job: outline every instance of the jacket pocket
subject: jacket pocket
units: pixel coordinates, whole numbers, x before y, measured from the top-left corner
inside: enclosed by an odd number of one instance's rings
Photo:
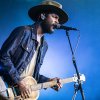
[[[30,53],[32,49],[31,42],[30,44],[24,43],[21,45],[23,49],[29,53]]]

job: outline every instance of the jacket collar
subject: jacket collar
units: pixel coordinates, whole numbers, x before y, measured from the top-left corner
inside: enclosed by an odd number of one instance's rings
[[[31,25],[32,37],[32,39],[37,41],[37,26],[40,24],[38,23],[33,23],[35,24]],[[46,41],[44,37],[44,34],[41,39],[41,43],[42,47],[44,43],[45,45]]]
[[[34,24],[32,25],[31,25],[32,37],[32,39],[37,40],[37,29],[35,24]]]
[[[32,35],[32,39],[37,40],[37,28],[39,24],[40,23],[33,23],[35,24],[31,25]],[[44,37],[43,35],[42,37]]]

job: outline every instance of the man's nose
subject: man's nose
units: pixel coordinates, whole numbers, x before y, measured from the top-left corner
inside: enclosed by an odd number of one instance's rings
[[[59,19],[57,18],[55,18],[54,21],[55,24],[59,24]]]
[[[57,18],[55,21],[56,24],[59,24],[59,20]]]

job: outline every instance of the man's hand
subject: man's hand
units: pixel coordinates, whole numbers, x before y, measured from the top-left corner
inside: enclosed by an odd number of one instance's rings
[[[57,77],[55,78],[50,79],[50,81],[55,81],[56,80],[57,81],[57,85],[56,85],[52,87],[51,88],[57,91],[61,88],[62,88],[62,85],[60,81],[60,78]]]
[[[20,92],[21,92],[21,97],[24,99],[29,98],[29,96],[31,92],[30,88],[22,81],[21,80],[18,84]]]

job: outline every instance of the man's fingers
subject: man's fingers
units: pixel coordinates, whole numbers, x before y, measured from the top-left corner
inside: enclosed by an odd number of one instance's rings
[[[55,86],[52,87],[52,88],[57,91],[61,88],[62,88],[63,85],[61,83],[61,79],[57,77],[54,78],[49,80],[51,81],[55,81],[56,79],[57,83]]]
[[[61,83],[57,83],[57,86],[60,88],[62,88],[63,85]]]
[[[24,99],[29,98],[29,94],[30,94],[28,90],[24,90],[26,91],[21,92],[21,97]]]
[[[57,85],[57,89],[58,91],[61,87],[58,83]]]
[[[27,91],[28,95],[30,95],[32,91],[30,87],[31,86],[26,87],[28,88]]]
[[[25,93],[25,98],[29,98],[29,91],[27,90],[23,93]]]
[[[57,86],[60,88],[62,88],[61,79],[58,78],[57,81]]]
[[[24,100],[25,97],[23,92],[21,92],[21,98],[23,98]]]

